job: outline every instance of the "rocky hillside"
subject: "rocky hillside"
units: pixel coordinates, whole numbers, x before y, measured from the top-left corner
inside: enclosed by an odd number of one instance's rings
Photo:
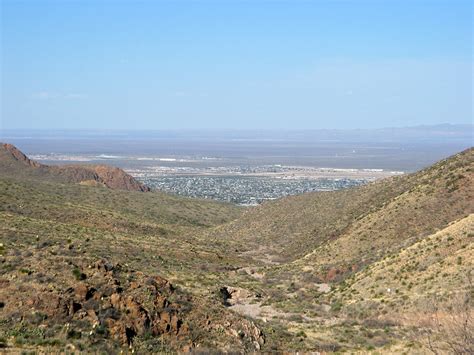
[[[379,253],[387,252],[391,245],[402,246],[405,240],[409,245],[421,236],[425,236],[444,226],[453,220],[464,217],[474,211],[474,149],[470,149],[416,173],[382,180],[360,187],[332,192],[313,193],[290,197],[266,203],[254,209],[250,210],[237,220],[216,230],[215,236],[239,241],[241,251],[254,255],[259,259],[271,258],[275,261],[294,261],[304,257],[304,263],[309,263],[312,254],[319,260],[324,257],[328,264],[336,262],[348,263],[348,256],[358,261],[380,257]]]
[[[472,295],[472,249],[472,216],[474,212],[474,149],[469,149],[418,172],[343,191],[302,195],[268,203],[247,212],[240,218],[213,231],[212,238],[232,240],[238,253],[254,259],[254,266],[241,269],[250,277],[238,285],[262,295],[259,311],[250,305],[256,300],[249,299],[247,306],[238,310],[279,318],[295,334],[302,334],[302,349],[342,349],[365,349],[375,347],[398,353],[402,350],[387,347],[394,337],[417,339],[416,344],[424,347],[422,339],[410,332],[408,325],[423,326],[416,322],[422,305],[436,304],[441,300],[447,301],[460,295]],[[373,332],[380,335],[367,338],[366,324],[372,324]],[[468,321],[469,336],[474,336],[474,324]],[[446,302],[444,311],[452,306]],[[456,317],[463,318],[460,310]],[[348,321],[354,327],[347,328]]]
[[[385,310],[387,314],[403,314],[409,306],[412,312],[428,312],[431,303],[445,301],[455,292],[469,292],[470,285],[469,274],[474,268],[474,213],[466,217],[451,223],[440,231],[428,236],[408,247],[389,255],[366,268],[362,271],[347,279],[343,290],[338,290],[333,296],[339,298],[349,311],[364,312]]]
[[[249,351],[258,349],[269,342],[255,323],[227,310],[220,301],[217,289],[204,287],[205,280],[224,271],[226,266],[237,262],[234,255],[226,256],[221,249],[214,248],[198,237],[204,230],[238,217],[240,209],[231,205],[209,201],[192,200],[159,193],[144,194],[139,192],[103,189],[75,184],[60,184],[43,180],[21,179],[0,176],[0,346],[1,350],[14,353],[35,350],[48,353],[60,350],[116,353],[133,350],[138,352],[187,350],[192,348]],[[194,286],[198,280],[200,285],[199,289]]]
[[[401,249],[405,248],[445,227],[451,222],[465,217],[474,212],[474,149],[470,149],[419,172],[399,179],[397,183],[405,187],[405,191],[392,198],[385,200],[382,206],[359,216],[336,238],[316,248],[298,262],[303,265],[322,265],[343,268],[357,268],[382,258]]]
[[[86,351],[116,353],[129,351],[146,352],[200,351],[275,352],[430,353],[471,353],[474,336],[472,297],[474,189],[474,149],[467,150],[416,173],[341,191],[308,194],[286,198],[257,207],[244,209],[228,204],[179,197],[157,192],[146,193],[92,187],[87,175],[81,177],[82,184],[67,184],[67,168],[48,167],[32,161],[11,148],[1,151],[0,191],[0,345],[8,352],[38,351],[43,352]]]
[[[8,174],[12,176],[29,176],[33,178],[40,179],[52,180],[60,182],[75,183],[97,186],[104,186],[112,189],[116,189],[145,192],[150,191],[150,189],[119,168],[102,165],[96,166],[77,165],[55,166],[44,165],[30,159],[13,145],[5,143],[0,143],[0,168],[3,174]]]

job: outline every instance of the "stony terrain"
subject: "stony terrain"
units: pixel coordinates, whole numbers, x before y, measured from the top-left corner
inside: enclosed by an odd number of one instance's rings
[[[161,193],[104,189],[82,181],[64,179],[50,172],[38,174],[44,168],[16,151],[0,154],[0,345],[6,351],[103,351],[113,353],[123,351],[153,352],[174,351],[285,351],[411,353],[468,353],[473,351],[472,299],[474,184],[474,149],[470,149],[414,174],[391,178],[347,190],[306,194],[265,203],[259,207],[243,209],[229,204],[182,198]]]

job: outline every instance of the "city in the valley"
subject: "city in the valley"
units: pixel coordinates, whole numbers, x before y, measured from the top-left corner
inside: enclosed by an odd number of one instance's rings
[[[202,157],[146,157],[138,156],[59,154],[39,154],[33,156],[36,160],[52,163],[64,162],[77,163],[97,162],[120,165],[131,175],[152,188],[162,191],[188,197],[210,199],[242,205],[256,205],[268,200],[272,200],[286,196],[316,191],[329,191],[352,187],[390,176],[403,174],[403,172],[380,169],[329,168],[308,166],[273,164],[266,164],[258,165],[246,161],[224,158]]]

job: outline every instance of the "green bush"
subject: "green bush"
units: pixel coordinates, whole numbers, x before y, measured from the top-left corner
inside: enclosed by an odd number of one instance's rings
[[[84,280],[86,277],[87,276],[83,273],[82,273],[80,269],[76,267],[72,271],[72,273],[76,280],[81,281],[79,280]]]

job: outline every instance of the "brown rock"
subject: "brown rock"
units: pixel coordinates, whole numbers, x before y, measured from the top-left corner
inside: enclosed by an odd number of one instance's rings
[[[94,268],[102,272],[110,272],[114,270],[114,266],[110,263],[103,259],[100,260],[99,260],[94,264]]]
[[[168,306],[169,304],[165,296],[161,295],[157,295],[155,301],[155,306],[158,308],[164,308]]]
[[[74,293],[77,299],[81,301],[85,301],[90,299],[93,295],[95,291],[95,289],[90,287],[83,283],[81,283],[74,288]]]
[[[136,333],[140,335],[144,334],[147,329],[149,328],[150,324],[150,320],[147,311],[137,302],[131,297],[127,297],[125,305],[125,308],[129,315],[129,316],[133,321],[134,329]]]
[[[141,287],[140,283],[135,281],[131,281],[133,282],[130,282],[129,288],[132,289],[137,289]]]
[[[50,317],[59,316],[64,316],[69,314],[69,303],[58,296],[44,293],[41,293],[29,299],[26,303],[30,306],[45,313]]]
[[[164,311],[159,314],[159,315],[161,322],[162,323],[169,324],[171,320],[171,316],[169,312],[168,311]]]
[[[189,326],[185,323],[181,325],[179,329],[179,334],[181,335],[185,335],[189,333]]]
[[[24,154],[14,146],[11,144],[6,143],[2,143],[1,145],[4,151],[9,153],[13,159],[26,165],[34,168],[38,168],[42,166],[43,165],[35,161],[31,160]]]
[[[122,304],[122,298],[119,293],[115,293],[111,295],[110,300],[111,303],[113,307],[119,309],[120,311]]]
[[[156,275],[157,276],[150,277],[147,281],[148,284],[152,284],[153,285],[158,289],[165,290],[171,292],[173,291],[173,287],[169,281],[160,276]]]
[[[176,314],[174,314],[173,316],[172,314],[171,320],[170,322],[172,331],[176,334],[178,334],[180,328],[181,322]]]
[[[75,314],[77,312],[82,308],[82,305],[79,303],[72,300],[69,301],[68,310],[68,314],[71,316]]]
[[[96,313],[93,309],[89,309],[88,311],[87,309],[87,314],[89,317],[93,322],[97,322],[99,321],[98,317]]]
[[[110,334],[114,339],[118,341],[123,345],[131,345],[134,337],[136,333],[131,327],[127,327],[124,323],[120,321],[116,321],[109,319],[108,322],[108,326]]]
[[[18,166],[25,170],[41,176],[50,176],[68,183],[85,183],[89,185],[105,186],[112,189],[147,192],[151,189],[135,179],[123,170],[119,168],[103,165],[94,166],[76,165],[54,166],[44,165],[30,159],[13,145],[4,143],[0,143],[0,163],[7,164],[7,168],[13,165]]]

